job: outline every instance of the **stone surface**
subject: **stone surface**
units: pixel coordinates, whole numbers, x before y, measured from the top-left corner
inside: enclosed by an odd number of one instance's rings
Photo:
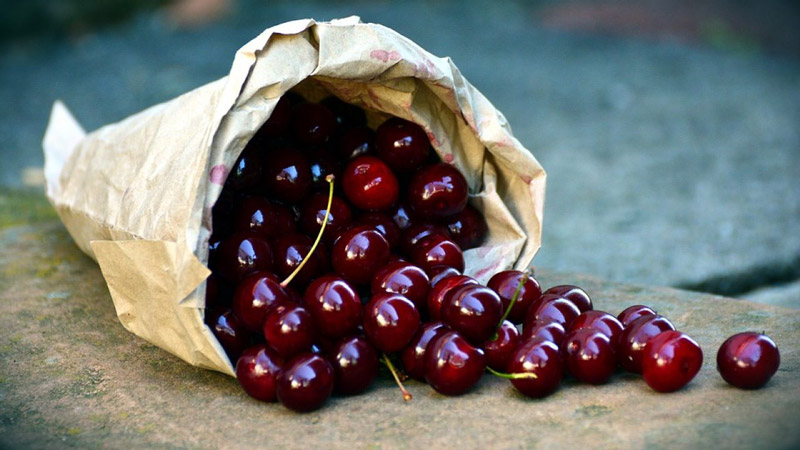
[[[144,15],[130,23],[70,42],[51,43],[35,41],[11,47],[0,56],[0,103],[12,106],[0,110],[0,135],[5,136],[1,152],[0,184],[19,184],[20,169],[41,163],[40,141],[52,100],[62,97],[88,129],[93,129],[225,75],[236,49],[269,25],[301,17],[328,19],[354,14],[396,29],[435,54],[451,56],[467,78],[506,114],[518,137],[535,153],[549,174],[542,250],[534,263],[545,268],[595,274],[612,280],[688,287],[732,273],[746,273],[748,290],[769,281],[769,274],[750,273],[754,267],[793,263],[800,254],[800,151],[800,61],[756,52],[736,53],[674,43],[559,33],[538,26],[530,2],[439,1],[410,4],[406,2],[268,2],[240,1],[236,13],[224,20],[202,28],[176,29],[160,14]]]
[[[800,280],[792,283],[783,284],[757,290],[743,295],[745,299],[756,302],[794,308],[798,308],[800,304]]]
[[[476,389],[459,398],[447,398],[416,382],[407,383],[415,398],[406,404],[386,374],[364,396],[332,399],[324,409],[302,416],[276,405],[258,403],[248,398],[230,377],[192,367],[122,329],[98,268],[90,259],[78,251],[59,222],[41,216],[34,224],[0,228],[0,337],[0,448],[167,448],[180,447],[231,448],[300,447],[308,448],[397,447],[468,447],[685,448],[796,448],[800,443],[796,414],[800,407],[800,311],[670,289],[619,284],[584,276],[541,271],[537,275],[544,287],[567,282],[578,283],[589,291],[597,308],[616,313],[632,303],[647,303],[672,319],[678,328],[694,336],[706,352],[703,369],[687,388],[672,394],[656,394],[637,376],[618,374],[608,386],[590,387],[567,380],[555,394],[543,400],[529,400],[518,395],[505,380],[485,376]],[[725,384],[713,368],[715,351],[729,334],[752,329],[767,331],[780,346],[783,365],[766,388],[756,391],[740,391]]]

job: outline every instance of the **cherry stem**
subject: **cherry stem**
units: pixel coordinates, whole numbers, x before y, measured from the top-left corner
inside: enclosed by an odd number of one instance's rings
[[[321,225],[318,235],[309,252],[303,260],[287,278],[279,284],[281,287],[286,288],[289,284],[303,268],[313,254],[322,238],[324,231],[329,219],[334,191],[334,175],[330,174],[325,178],[329,185],[329,196],[324,219]]]
[[[501,378],[513,380],[514,379],[535,379],[539,377],[536,374],[531,372],[513,373],[507,373],[499,372],[487,366],[486,369],[492,374]]]
[[[386,353],[383,353],[383,358],[384,362],[387,366],[392,374],[397,384],[403,395],[404,401],[408,401],[412,399],[412,395],[407,391],[401,381],[397,371]]]
[[[516,289],[510,301],[508,306],[505,311],[498,323],[496,329],[499,330],[503,323],[509,315],[521,292],[523,286],[528,280],[530,276],[528,270],[524,271]],[[492,339],[492,340],[496,340],[499,335],[496,330]]]

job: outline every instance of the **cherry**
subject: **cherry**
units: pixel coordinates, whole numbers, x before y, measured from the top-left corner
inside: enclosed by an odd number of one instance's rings
[[[237,205],[241,200],[241,194],[226,185],[223,189],[216,201],[212,209],[212,222],[213,234],[210,240],[209,245],[213,242],[219,242],[221,238],[230,234],[233,230],[233,225],[229,219],[234,212]]]
[[[486,367],[486,358],[483,350],[472,345],[457,331],[451,330],[442,333],[431,340],[425,352],[425,380],[439,393],[452,396],[463,394],[472,388],[481,378]]]
[[[379,365],[377,353],[373,346],[362,336],[352,336],[343,339],[333,345],[327,353],[328,359],[332,364],[334,372],[334,388],[338,393],[346,395],[354,395],[364,392],[374,381],[378,374]]]
[[[443,219],[461,212],[467,204],[468,194],[467,182],[463,174],[455,167],[445,163],[437,163],[420,169],[412,177],[409,185],[407,199],[414,212],[426,217]]]
[[[357,220],[359,224],[371,226],[381,233],[387,241],[392,250],[398,248],[401,240],[401,231],[390,215],[384,212],[370,211],[360,215]]]
[[[358,284],[366,284],[370,282],[375,272],[387,263],[390,255],[389,244],[380,232],[368,226],[358,226],[345,231],[334,243],[331,253],[331,262],[334,270],[346,280]]]
[[[366,127],[356,127],[344,131],[337,140],[335,148],[337,153],[342,160],[346,160],[355,158],[359,156],[368,155],[372,154],[374,149],[374,132],[370,129]]]
[[[300,217],[299,221],[302,230],[309,235],[316,236],[319,232],[323,222],[325,221],[329,196],[327,193],[318,192],[311,195],[305,200],[300,208]],[[322,237],[329,242],[346,227],[352,222],[352,213],[348,204],[345,200],[334,195],[331,200],[331,206],[328,216],[328,221]]]
[[[236,283],[246,276],[257,271],[270,270],[273,266],[273,256],[271,248],[265,239],[251,232],[236,232],[220,242],[213,263],[213,269],[217,271],[222,278],[231,283]]]
[[[573,331],[587,328],[599,331],[609,337],[613,347],[616,349],[621,335],[623,331],[623,327],[617,318],[606,312],[598,310],[590,310],[581,313],[571,324],[568,331]]]
[[[409,343],[402,351],[401,358],[405,372],[408,376],[419,381],[425,381],[425,356],[428,345],[434,338],[449,330],[450,329],[439,321],[429,322],[423,324]]]
[[[278,400],[286,407],[298,412],[308,412],[320,408],[331,395],[334,385],[334,373],[332,365],[322,356],[312,353],[304,353],[287,362],[277,379],[277,387],[276,392]]]
[[[522,341],[526,341],[531,339],[538,338],[544,339],[552,342],[559,346],[561,345],[566,334],[565,328],[560,322],[553,320],[546,320],[541,322],[537,322],[523,327]]]
[[[645,346],[642,358],[642,373],[645,381],[650,387],[659,392],[672,392],[680,389],[691,381],[699,371],[702,365],[703,353],[699,345],[689,336],[679,331],[669,330],[661,333],[650,339]]]
[[[513,375],[530,373],[535,375],[535,378],[525,378],[511,379],[512,385],[525,396],[536,398],[546,397],[557,389],[563,377],[563,364],[558,346],[552,342],[547,340],[537,338],[525,341],[517,348],[508,364],[507,370]]]
[[[263,345],[258,345],[253,347],[246,349],[236,363],[236,375],[239,382],[245,392],[255,399],[266,402],[274,402],[276,398],[277,379],[285,362],[273,350]]]
[[[441,320],[441,308],[448,294],[458,286],[465,284],[478,284],[477,280],[471,277],[463,275],[456,275],[458,276],[449,277],[444,279],[431,289],[428,295],[427,304],[428,317],[432,320]]]
[[[205,309],[224,308],[229,308],[232,302],[234,286],[233,285],[222,280],[216,273],[212,272],[207,279],[205,302]]]
[[[267,345],[277,352],[282,358],[290,358],[298,354],[309,350],[314,341],[314,329],[311,316],[307,310],[299,305],[287,303],[274,306],[267,316],[262,328]]]
[[[342,278],[335,275],[325,275],[316,279],[309,284],[303,297],[304,303],[314,320],[318,333],[334,338],[340,338],[355,332],[362,320],[362,304],[356,292],[351,285]]]
[[[324,265],[324,253],[320,247],[313,254],[309,254],[314,242],[308,236],[298,233],[293,233],[281,236],[273,240],[274,260],[275,272],[282,277],[287,277],[294,272],[303,261],[308,258],[308,261],[294,278],[298,285],[303,285],[321,273]]]
[[[650,315],[657,315],[656,311],[649,307],[644,305],[632,305],[621,312],[617,317],[620,322],[623,326],[623,328],[627,328],[630,323],[639,318],[643,316]]]
[[[723,379],[730,384],[741,389],[757,389],[765,385],[777,371],[780,364],[780,355],[777,347],[773,340],[766,335],[753,332],[744,332],[732,336],[725,341],[719,349],[717,355],[717,368]]]
[[[410,225],[404,230],[402,231],[401,242],[403,252],[410,255],[418,245],[421,240],[432,235],[438,235],[446,239],[450,239],[449,232],[443,226],[429,223],[416,223]]]
[[[344,169],[342,177],[342,187],[346,197],[352,204],[361,209],[368,210],[386,210],[392,207],[397,201],[399,197],[399,186],[398,181],[391,169],[381,160],[372,156],[360,156],[351,160]]]
[[[367,122],[365,111],[361,108],[355,105],[347,103],[334,96],[327,96],[320,103],[328,108],[332,112],[339,131],[358,126],[365,126]]]
[[[325,106],[321,104],[307,102],[295,106],[292,112],[292,130],[295,137],[302,143],[308,145],[322,144],[328,140],[333,134],[336,129],[336,119],[333,113]]]
[[[253,140],[259,141],[271,137],[281,136],[289,127],[291,122],[291,116],[292,108],[291,101],[287,96],[283,96],[279,100],[269,117],[254,136]]]
[[[341,176],[341,167],[338,160],[329,152],[331,151],[323,146],[313,146],[306,149],[306,153],[308,161],[311,178],[312,190],[326,190],[328,186],[326,179],[328,175],[333,175],[335,179]]]
[[[617,355],[619,364],[624,369],[630,372],[637,373],[642,373],[642,360],[645,346],[650,339],[662,332],[676,329],[669,320],[662,316],[658,315],[647,315],[639,318],[630,323],[624,330],[620,337]]]
[[[485,353],[488,366],[498,371],[506,371],[509,362],[520,341],[520,334],[517,328],[508,320],[503,320],[501,324],[497,329],[495,335],[482,344]]]
[[[262,170],[262,164],[260,152],[262,150],[255,145],[247,145],[238,158],[232,167],[225,182],[225,186],[237,191],[247,191],[257,188],[261,180]]]
[[[451,218],[447,220],[447,227],[452,238],[459,246],[462,250],[466,250],[478,247],[482,244],[488,232],[488,226],[484,216],[471,205],[467,205],[462,211]]]
[[[560,285],[549,288],[544,294],[550,294],[559,296],[567,299],[573,302],[578,308],[581,313],[593,309],[592,301],[587,293],[582,288],[572,285]]]
[[[463,272],[465,265],[463,254],[461,250],[455,242],[439,235],[431,235],[420,240],[410,255],[411,261],[426,271],[436,266],[441,265],[449,266]]]
[[[413,302],[420,312],[426,305],[427,297],[430,290],[430,283],[428,277],[422,269],[410,263],[406,262],[397,261],[389,263],[376,272],[372,280],[371,287],[371,293],[374,295],[381,292],[385,292],[401,294]]]
[[[534,323],[553,320],[561,323],[564,328],[568,329],[572,321],[579,316],[580,312],[575,304],[564,298],[548,295],[543,295],[540,300],[532,305],[528,311],[524,323],[524,328],[532,327]]]
[[[264,163],[264,182],[267,192],[276,199],[289,203],[296,203],[305,198],[311,189],[312,178],[309,164],[306,158],[299,150],[291,148],[283,148],[276,150],[269,154]]]
[[[365,307],[363,321],[364,332],[371,343],[379,350],[383,352],[392,352],[399,351],[406,347],[420,326],[420,316],[418,311],[411,301],[402,295],[383,292],[373,296]]]
[[[426,133],[419,125],[397,117],[393,117],[383,122],[376,130],[375,145],[378,156],[385,161],[394,170],[398,172],[407,172],[416,169],[428,160],[430,144]]]
[[[403,202],[399,202],[392,210],[391,214],[393,219],[398,226],[401,230],[405,230],[413,224],[418,220],[408,206]]]
[[[512,323],[520,323],[524,321],[527,310],[541,297],[541,289],[537,280],[529,276],[527,280],[523,285],[508,317]],[[504,310],[508,308],[511,300],[515,293],[524,274],[523,272],[516,270],[507,270],[496,274],[488,281],[488,287],[495,291],[502,301]]]
[[[560,346],[567,371],[580,381],[592,384],[604,384],[610,379],[616,369],[616,356],[613,344],[607,335],[598,330],[590,328],[582,328],[570,332],[565,336]]]
[[[230,309],[219,309],[215,310],[207,310],[205,320],[209,327],[231,360],[235,361],[239,356],[247,347],[250,341],[248,332],[238,317]]]
[[[240,318],[245,328],[252,332],[261,332],[263,323],[268,313],[275,305],[290,301],[287,292],[281,287],[280,282],[272,273],[260,272],[246,278],[236,287],[232,308],[236,316]]]
[[[270,201],[263,197],[247,197],[238,206],[235,211],[233,221],[235,230],[244,231],[251,231],[270,238],[293,232],[296,228],[296,223],[292,212],[284,206]]]
[[[442,280],[454,276],[461,275],[461,272],[449,266],[440,265],[431,267],[427,272],[430,278],[431,287],[433,287],[437,284]]]
[[[477,284],[465,284],[456,288],[441,306],[441,321],[458,332],[473,343],[477,345],[491,338],[495,332],[503,314],[502,302],[495,292],[487,287]]]

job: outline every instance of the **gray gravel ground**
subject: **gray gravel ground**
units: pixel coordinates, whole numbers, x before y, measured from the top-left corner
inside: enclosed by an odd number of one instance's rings
[[[174,29],[161,14],[140,16],[130,23],[67,42],[32,41],[5,48],[0,56],[0,158],[0,185],[20,185],[22,168],[41,164],[40,141],[52,101],[63,98],[86,128],[91,130],[227,74],[235,50],[266,27],[290,19],[309,17],[325,19],[357,14],[365,21],[380,22],[400,32],[435,54],[451,56],[465,75],[505,113],[521,141],[533,152],[549,173],[543,247],[534,264],[550,269],[593,274],[618,281],[697,288],[747,297],[746,292],[775,282],[775,271],[797,278],[800,237],[800,60],[757,53],[732,53],[674,43],[568,34],[537,28],[525,3],[433,2],[296,2],[286,3],[242,1],[234,14],[212,25],[193,29]],[[800,307],[795,290],[775,290],[776,296],[757,300]],[[733,278],[737,289],[725,291]]]

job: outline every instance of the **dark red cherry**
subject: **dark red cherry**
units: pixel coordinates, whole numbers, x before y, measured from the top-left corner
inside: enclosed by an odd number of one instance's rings
[[[273,255],[271,247],[265,239],[252,232],[236,232],[220,242],[215,258],[215,264],[214,268],[227,282],[236,283],[246,276],[257,271],[271,270],[273,266]]]
[[[456,243],[439,235],[431,235],[420,240],[410,255],[411,261],[426,271],[436,266],[441,265],[449,266],[463,272],[465,265],[463,254],[461,250]]]
[[[649,307],[644,305],[632,305],[621,312],[617,317],[620,322],[623,326],[623,328],[627,328],[630,323],[639,318],[643,316],[650,315],[657,315],[656,311]]]
[[[269,311],[276,305],[290,301],[288,294],[280,285],[280,280],[272,274],[261,272],[252,275],[244,279],[236,288],[232,308],[234,312],[241,320],[245,327],[252,332],[261,332],[263,324]]]
[[[486,367],[486,359],[483,350],[472,345],[461,335],[457,331],[449,330],[431,340],[425,352],[425,380],[438,392],[445,395],[459,395],[467,392],[480,380]]]
[[[407,346],[401,351],[401,359],[406,374],[411,377],[419,381],[425,381],[425,356],[428,345],[432,339],[450,329],[444,325],[440,321],[423,323],[420,328]]]
[[[240,231],[251,231],[270,238],[293,232],[296,230],[296,224],[293,213],[289,209],[282,205],[270,201],[262,197],[248,197],[243,200],[236,209],[234,215],[234,229]]]
[[[433,287],[437,284],[442,280],[454,276],[461,275],[461,272],[449,266],[439,265],[430,268],[427,272],[430,278],[431,287]]]
[[[287,97],[283,95],[277,103],[271,114],[267,120],[258,131],[254,139],[264,139],[278,136],[286,132],[291,122],[291,115],[292,109],[291,100]]]
[[[557,321],[563,325],[567,330],[572,321],[579,316],[580,312],[576,305],[565,298],[543,295],[538,302],[534,303],[528,311],[524,323],[525,328],[532,327],[535,322],[544,322],[552,320]]]
[[[293,233],[277,237],[272,241],[274,253],[274,265],[275,271],[280,277],[285,278],[292,274],[299,265],[306,259],[308,260],[300,271],[292,281],[292,285],[297,286],[302,286],[321,273],[324,264],[322,260],[323,256],[322,249],[318,247],[313,254],[309,255],[314,242],[308,236],[297,233]]]
[[[277,379],[285,362],[273,350],[263,345],[258,345],[253,347],[246,349],[236,363],[236,375],[239,382],[245,392],[255,399],[266,402],[274,402],[276,398]]]
[[[321,334],[333,338],[340,338],[354,333],[362,321],[362,303],[354,288],[341,277],[334,275],[325,275],[316,279],[309,284],[303,297],[305,306],[313,318],[317,329]]]
[[[308,145],[317,145],[326,142],[332,136],[336,129],[336,119],[333,113],[324,105],[313,103],[305,103],[294,106],[292,113],[292,130],[295,137],[302,143]]]
[[[523,327],[523,331],[521,340],[525,341],[536,338],[544,339],[552,342],[559,346],[560,346],[566,334],[565,328],[560,322],[553,320],[546,320],[542,322],[536,322]]]
[[[662,316],[656,315],[646,315],[635,320],[626,327],[621,335],[617,352],[618,362],[621,367],[629,372],[638,373],[642,373],[642,360],[645,346],[650,339],[663,332],[675,329],[669,320]]]
[[[395,205],[391,212],[392,217],[395,222],[401,230],[405,230],[410,226],[418,221],[408,206],[408,205],[401,201]]]
[[[449,233],[444,226],[429,223],[420,222],[412,224],[409,227],[402,231],[401,240],[402,251],[409,256],[418,245],[421,240],[432,235],[437,235],[446,239],[450,239]]]
[[[477,280],[471,277],[463,275],[459,275],[451,277],[445,278],[434,287],[432,287],[428,295],[427,304],[428,316],[430,320],[441,320],[441,308],[448,294],[458,286],[469,283],[474,284],[478,284]]]
[[[535,374],[537,378],[523,378],[510,380],[513,386],[524,395],[534,398],[540,398],[548,396],[557,389],[563,377],[563,363],[558,346],[550,341],[538,338],[525,341],[519,346],[512,356],[507,368],[508,372],[512,374],[531,373]]]
[[[420,312],[426,306],[427,298],[430,288],[430,283],[428,277],[422,269],[410,263],[397,261],[389,263],[383,267],[374,275],[371,285],[371,293],[374,295],[381,292],[385,292],[401,294],[413,302]]]
[[[383,352],[395,352],[404,349],[420,327],[420,314],[412,302],[400,294],[383,293],[374,294],[364,309],[363,328],[368,339],[377,349]]]
[[[694,378],[701,368],[703,359],[703,352],[699,345],[689,336],[679,331],[670,330],[661,333],[650,339],[645,346],[642,359],[642,372],[644,380],[650,387],[659,392],[673,392],[682,388]]]
[[[358,218],[358,224],[371,226],[381,233],[386,239],[389,244],[390,249],[394,250],[398,248],[401,240],[401,231],[390,215],[384,212],[372,211],[361,214]]]
[[[295,357],[286,363],[277,380],[277,397],[281,404],[297,412],[308,412],[320,408],[331,395],[334,385],[334,373],[332,365],[322,356],[312,353],[305,353]]]
[[[537,280],[532,277],[528,277],[527,281],[522,285],[517,298],[508,318],[513,323],[523,323],[527,311],[541,296],[541,289]],[[495,291],[503,302],[503,310],[507,309],[516,291],[523,276],[523,272],[516,270],[507,270],[496,274],[488,281],[488,287]]]
[[[567,299],[573,302],[578,308],[581,313],[593,309],[592,301],[587,293],[582,288],[571,285],[558,285],[550,288],[543,293],[546,294],[553,294]]]
[[[205,308],[207,309],[224,308],[230,308],[232,301],[235,286],[221,279],[217,274],[212,272],[207,279],[206,296]]]
[[[447,220],[447,227],[453,240],[464,250],[479,247],[483,242],[488,232],[488,226],[484,217],[478,210],[468,204],[460,213]]]
[[[437,163],[418,170],[412,177],[409,185],[407,199],[415,213],[425,217],[443,219],[461,212],[467,204],[468,194],[468,186],[465,178],[457,168],[445,163]]]
[[[488,366],[497,371],[505,372],[513,354],[520,342],[520,334],[517,328],[508,320],[504,320],[493,336],[482,344],[486,357]]]
[[[299,305],[288,303],[274,306],[268,314],[262,328],[267,345],[277,352],[281,357],[287,359],[301,353],[309,351],[314,341],[314,328],[311,316],[306,309]]]
[[[261,149],[256,145],[247,145],[231,169],[225,182],[225,186],[241,192],[248,191],[257,188],[261,180],[262,172],[262,166]]]
[[[329,194],[320,192],[310,195],[303,203],[300,209],[300,216],[299,220],[302,230],[310,236],[317,236],[326,216]],[[334,196],[331,201],[331,207],[326,226],[323,235],[327,242],[332,242],[333,238],[352,222],[352,213],[348,204],[344,199]]]
[[[457,287],[442,305],[441,310],[441,321],[462,335],[476,345],[480,345],[492,337],[498,325],[503,314],[502,302],[495,292],[487,287],[477,284],[467,284]]]
[[[331,253],[332,268],[345,279],[356,284],[368,284],[377,270],[384,266],[388,261],[390,253],[389,244],[380,232],[369,226],[358,226],[345,231],[334,243]]]
[[[230,309],[218,309],[216,310],[207,310],[205,320],[211,329],[213,333],[228,355],[231,361],[236,361],[239,356],[248,346],[250,342],[249,333],[240,320]]]
[[[328,192],[329,188],[329,184],[327,180],[327,175],[333,175],[336,180],[340,179],[341,173],[341,167],[338,160],[331,153],[329,149],[323,146],[313,146],[306,149],[306,154],[311,175],[312,190]]]
[[[399,197],[399,186],[397,178],[388,166],[381,160],[372,156],[360,156],[351,160],[344,169],[342,177],[342,188],[348,200],[357,207],[364,210],[387,210],[395,204]]]
[[[717,355],[717,368],[723,379],[730,384],[741,389],[757,389],[765,385],[778,370],[780,363],[780,356],[778,348],[772,339],[763,334],[752,332],[744,332],[732,336],[725,341],[719,349]]]
[[[218,242],[233,231],[233,224],[230,219],[233,214],[236,207],[241,200],[241,194],[226,184],[216,201],[212,209],[212,227],[213,233],[209,242],[210,246],[214,242]]]
[[[264,184],[267,191],[270,195],[278,200],[289,203],[297,203],[307,196],[311,189],[312,178],[309,164],[306,158],[299,150],[292,148],[282,148],[272,151],[264,160]]]
[[[336,343],[326,354],[334,369],[335,389],[338,393],[346,395],[355,395],[364,392],[373,382],[378,375],[379,363],[376,350],[363,336],[352,336],[343,339]]]
[[[620,338],[624,328],[617,318],[606,312],[598,310],[590,310],[581,313],[571,324],[568,331],[573,331],[586,328],[594,329],[608,336],[614,348],[616,349]]]
[[[347,103],[334,96],[329,96],[319,102],[328,108],[334,115],[335,121],[337,125],[337,130],[340,131],[359,126],[365,126],[367,122],[365,111],[358,106]]]
[[[567,371],[574,376],[577,380],[591,384],[604,384],[610,379],[615,370],[617,362],[613,344],[607,335],[598,330],[589,328],[582,328],[568,333],[564,338],[560,346]]]
[[[417,169],[427,161],[429,154],[430,142],[425,132],[419,125],[397,117],[393,117],[383,122],[376,130],[375,146],[378,155],[394,170],[398,172],[407,172]]]
[[[344,131],[338,138],[335,146],[336,152],[341,160],[345,160],[352,159],[360,156],[372,154],[374,149],[374,132],[370,129],[366,127],[356,127]]]

